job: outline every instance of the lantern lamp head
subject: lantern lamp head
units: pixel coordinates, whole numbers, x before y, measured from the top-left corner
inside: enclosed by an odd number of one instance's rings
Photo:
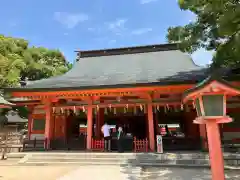
[[[226,115],[226,99],[227,95],[233,96],[236,95],[240,94],[240,91],[231,85],[227,82],[221,79],[217,79],[211,76],[206,79],[195,86],[194,88],[190,89],[184,93],[183,102],[186,103],[191,100],[194,101],[198,117],[204,117],[205,119],[214,118],[218,118],[225,117]]]
[[[197,113],[198,116],[213,117],[221,117],[226,115],[225,104],[226,106],[226,96],[223,94],[209,94],[204,95],[204,94],[202,95],[197,97],[194,101]]]

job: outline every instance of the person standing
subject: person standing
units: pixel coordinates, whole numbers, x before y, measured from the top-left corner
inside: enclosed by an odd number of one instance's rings
[[[123,152],[123,148],[122,144],[123,140],[123,130],[121,126],[118,127],[117,138],[118,152],[121,153]]]
[[[107,151],[111,151],[111,140],[110,127],[107,123],[106,121],[105,123],[102,127],[101,130],[104,136],[104,150]]]

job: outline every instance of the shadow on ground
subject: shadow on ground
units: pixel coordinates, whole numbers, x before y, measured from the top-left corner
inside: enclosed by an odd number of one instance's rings
[[[159,166],[157,167],[148,162],[156,162],[157,158],[157,154],[141,153],[137,154],[134,159],[129,159],[126,161],[128,162],[123,165],[121,165],[121,172],[128,176],[128,180],[170,180],[174,179],[181,180],[211,180],[211,173],[210,169],[189,167],[173,167]],[[233,180],[238,180],[240,179],[240,175],[239,170],[225,170],[226,178],[226,179]],[[163,162],[169,161],[169,159],[160,159],[162,160],[157,160]],[[147,161],[148,163],[144,165]]]

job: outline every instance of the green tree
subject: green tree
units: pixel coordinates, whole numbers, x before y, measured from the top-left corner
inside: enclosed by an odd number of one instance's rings
[[[190,11],[196,15],[196,20],[184,26],[170,27],[168,30],[167,38],[169,42],[174,43],[178,42],[180,47],[182,51],[192,53],[200,48],[204,48],[207,50],[211,50],[215,51],[215,55],[213,56],[212,63],[211,67],[215,68],[224,67],[240,67],[240,4],[240,0],[179,0],[178,2],[181,9],[185,11]]]
[[[42,47],[29,47],[27,40],[17,38],[2,36],[4,35],[0,35],[0,87],[13,86],[18,85],[20,80],[24,80],[26,77],[30,80],[38,80],[44,78],[48,78],[52,76],[60,75],[68,71],[71,67],[71,65],[65,58],[59,50],[50,50],[46,48]]]
[[[39,80],[43,78],[48,78],[52,76],[60,75],[68,71],[72,66],[65,58],[62,53],[58,50],[52,50],[42,47],[29,47],[28,41],[19,38],[7,37],[3,35],[0,35],[0,89],[4,87],[14,86],[18,86],[21,80],[25,80],[27,78],[30,80]],[[20,117],[26,117],[28,112],[25,107],[17,107],[13,110],[17,111]],[[8,110],[3,110],[0,114],[6,114]]]

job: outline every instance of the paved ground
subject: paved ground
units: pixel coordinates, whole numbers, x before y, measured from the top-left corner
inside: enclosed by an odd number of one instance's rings
[[[76,169],[80,167],[68,166],[0,166],[0,180],[55,180],[59,178],[67,173]]]
[[[0,168],[0,180],[25,180],[29,179],[34,180],[76,180],[80,179],[89,180],[152,180],[211,180],[210,171],[206,169],[180,168],[142,168],[130,167],[108,166],[74,166],[66,165],[64,166],[2,166]],[[240,180],[240,174],[239,169],[235,171],[226,171],[226,180]]]

